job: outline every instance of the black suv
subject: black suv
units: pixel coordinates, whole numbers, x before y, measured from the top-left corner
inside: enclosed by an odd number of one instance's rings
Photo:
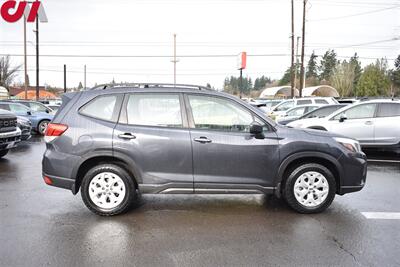
[[[134,201],[136,193],[156,193],[169,194],[178,193],[199,194],[203,193],[274,194],[285,199],[292,208],[301,213],[314,213],[323,211],[330,205],[336,194],[340,195],[361,190],[365,184],[367,169],[366,155],[361,152],[359,143],[355,140],[327,132],[293,129],[278,125],[269,119],[259,110],[230,95],[198,86],[158,84],[102,85],[87,91],[63,95],[63,104],[52,122],[47,129],[45,138],[47,145],[43,160],[43,178],[47,184],[71,190],[74,195],[81,189],[82,200],[90,210],[100,215],[115,215],[126,211]]]

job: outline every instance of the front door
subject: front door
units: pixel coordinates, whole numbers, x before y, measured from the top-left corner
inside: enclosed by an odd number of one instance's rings
[[[193,163],[195,192],[203,188],[227,188],[233,185],[244,188],[248,185],[255,185],[272,188],[279,162],[278,142],[276,133],[265,126],[265,139],[257,139],[249,133],[251,123],[265,124],[262,120],[245,107],[233,100],[212,96],[196,94],[188,94],[185,102],[189,108],[189,118],[192,127],[191,136],[193,151]]]
[[[193,192],[192,155],[192,151],[189,131],[187,128],[186,114],[182,112],[183,98],[181,94],[177,93],[133,93],[125,96],[124,104],[122,109],[120,121],[117,125],[114,131],[113,144],[113,149],[115,153],[129,157],[132,162],[134,162],[136,171],[140,173],[140,177],[142,181],[143,192],[153,188],[155,193],[172,189],[181,188],[187,192]]]
[[[377,104],[372,103],[359,105],[350,108],[346,110],[332,118],[329,124],[329,131],[353,138],[358,140],[362,145],[373,144],[374,140],[375,122],[376,122],[375,115]],[[347,118],[341,121],[340,118]]]

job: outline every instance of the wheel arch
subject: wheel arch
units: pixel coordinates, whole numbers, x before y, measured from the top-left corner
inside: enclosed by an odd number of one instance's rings
[[[281,164],[278,170],[278,176],[276,182],[277,188],[279,189],[277,193],[279,197],[285,181],[288,174],[296,167],[302,164],[313,163],[321,164],[323,166],[327,168],[331,171],[335,178],[336,184],[336,193],[340,193],[341,183],[342,185],[341,179],[343,176],[343,170],[340,164],[337,159],[330,155],[325,153],[319,152],[313,152],[302,152],[293,154],[284,159]]]
[[[80,163],[78,168],[74,171],[75,173],[74,177],[76,177],[75,182],[72,189],[72,194],[77,194],[81,186],[83,178],[88,171],[95,166],[106,163],[107,164],[114,164],[124,169],[131,177],[134,183],[136,188],[138,188],[138,183],[140,183],[140,176],[139,174],[130,162],[122,158],[117,156],[105,155],[95,155],[85,159]]]

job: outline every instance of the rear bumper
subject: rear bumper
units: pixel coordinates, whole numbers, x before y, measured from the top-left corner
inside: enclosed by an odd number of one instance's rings
[[[59,177],[50,175],[46,175],[44,172],[42,175],[45,182],[48,185],[61,188],[71,190],[75,195],[75,180],[67,178]]]

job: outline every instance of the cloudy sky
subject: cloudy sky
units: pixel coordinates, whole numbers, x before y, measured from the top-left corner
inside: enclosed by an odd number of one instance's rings
[[[63,87],[63,64],[67,64],[68,74],[67,87],[76,87],[83,79],[83,68],[87,64],[87,86],[115,81],[140,82],[173,82],[173,34],[177,33],[177,50],[179,62],[177,66],[177,83],[209,84],[221,89],[225,76],[238,75],[235,55],[242,51],[249,53],[248,67],[243,74],[253,78],[264,75],[278,80],[290,63],[290,0],[102,0],[48,0],[43,2],[49,20],[48,24],[40,24],[41,58],[41,74],[40,83]],[[310,55],[313,51],[320,55],[330,48],[335,49],[342,60],[358,52],[364,66],[377,58],[386,57],[391,68],[394,60],[400,53],[400,41],[395,39],[400,37],[400,0],[309,0],[307,6],[306,55]],[[0,20],[0,54],[12,54],[13,64],[22,64],[23,44],[23,26],[21,22],[10,24]],[[296,35],[301,36],[302,1],[295,0],[296,18]],[[28,24],[28,54],[34,55],[35,36],[33,32],[34,24]],[[35,84],[35,57],[28,57],[28,67],[31,84]]]

